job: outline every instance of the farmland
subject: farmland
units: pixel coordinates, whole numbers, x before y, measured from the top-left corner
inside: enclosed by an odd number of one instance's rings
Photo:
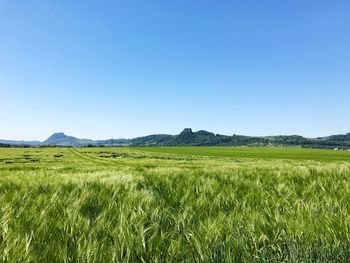
[[[137,147],[129,148],[0,148],[0,262],[227,262],[350,262],[350,152],[293,148],[205,147]]]

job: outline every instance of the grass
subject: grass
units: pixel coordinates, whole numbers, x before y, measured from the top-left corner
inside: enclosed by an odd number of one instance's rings
[[[295,148],[261,147],[136,147],[131,149],[157,153],[175,154],[186,155],[203,156],[220,157],[243,158],[279,159],[286,159],[309,160],[324,160],[328,161],[339,160],[350,161],[350,151],[340,151],[317,149]]]
[[[350,165],[348,152],[295,149],[201,147],[180,147],[146,148],[86,148],[0,149],[0,262],[350,262]]]

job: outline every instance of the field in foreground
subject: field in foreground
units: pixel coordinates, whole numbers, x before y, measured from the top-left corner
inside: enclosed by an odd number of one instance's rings
[[[292,149],[201,147],[195,148],[165,147],[161,148],[84,148],[0,149],[0,262],[217,262],[350,262],[350,152]]]

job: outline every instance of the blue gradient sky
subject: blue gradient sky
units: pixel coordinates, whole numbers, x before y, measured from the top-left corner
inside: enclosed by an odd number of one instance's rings
[[[224,134],[268,135],[279,134],[300,134],[306,136],[319,136],[350,132],[350,1],[329,0],[223,1],[189,0],[175,1],[34,1],[0,0],[0,138],[17,139],[44,139],[54,132],[61,131],[75,136],[96,139],[140,136],[155,133],[165,133],[176,134],[185,127],[191,127],[195,130],[202,129]]]

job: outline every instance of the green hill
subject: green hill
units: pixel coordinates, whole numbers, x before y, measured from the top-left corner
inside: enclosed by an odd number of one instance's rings
[[[226,135],[216,134],[203,130],[193,132],[191,128],[186,128],[178,135],[157,134],[129,139],[113,139],[101,140],[81,139],[71,136],[66,135],[61,132],[52,134],[49,138],[42,142],[34,141],[18,141],[0,140],[0,144],[14,146],[70,146],[74,147],[85,146],[238,146],[261,147],[269,147],[271,146],[286,147],[324,148],[329,149],[339,148],[337,149],[350,149],[350,133],[342,135],[333,135],[325,137],[311,138],[307,138],[297,135],[285,135],[258,137],[239,135]]]

